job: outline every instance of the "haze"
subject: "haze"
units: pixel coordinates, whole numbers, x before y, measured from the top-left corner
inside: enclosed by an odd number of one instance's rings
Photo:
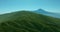
[[[58,13],[60,13],[60,0],[0,0],[0,14],[2,14],[12,12],[22,10],[28,10],[33,11],[41,8],[49,12]]]

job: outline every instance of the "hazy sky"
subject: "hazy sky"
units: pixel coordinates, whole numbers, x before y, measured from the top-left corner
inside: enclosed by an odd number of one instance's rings
[[[0,14],[10,12],[22,10],[33,10],[31,11],[36,10],[40,8],[41,8],[47,11],[56,13],[60,13],[60,0],[0,0]]]

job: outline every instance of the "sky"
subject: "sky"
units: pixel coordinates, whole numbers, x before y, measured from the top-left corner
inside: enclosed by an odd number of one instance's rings
[[[32,11],[40,9],[44,9],[46,11],[56,13],[60,13],[60,0],[0,0],[0,14],[2,14],[12,12],[23,10],[28,10]]]

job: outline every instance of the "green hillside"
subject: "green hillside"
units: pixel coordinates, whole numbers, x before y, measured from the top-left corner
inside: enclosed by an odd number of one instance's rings
[[[25,11],[21,11],[19,12],[15,12],[6,14],[0,15],[0,32],[60,32],[60,19],[54,18],[49,16],[41,15],[43,14],[38,14],[33,12]]]

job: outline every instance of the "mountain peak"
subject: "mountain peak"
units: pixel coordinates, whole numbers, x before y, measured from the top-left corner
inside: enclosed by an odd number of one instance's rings
[[[40,11],[44,11],[46,10],[40,9],[37,10]]]
[[[34,12],[45,15],[50,16],[57,18],[60,18],[60,15],[58,14],[46,11],[43,9],[39,9]]]
[[[41,13],[45,13],[47,12],[43,9],[39,9],[35,11]]]

